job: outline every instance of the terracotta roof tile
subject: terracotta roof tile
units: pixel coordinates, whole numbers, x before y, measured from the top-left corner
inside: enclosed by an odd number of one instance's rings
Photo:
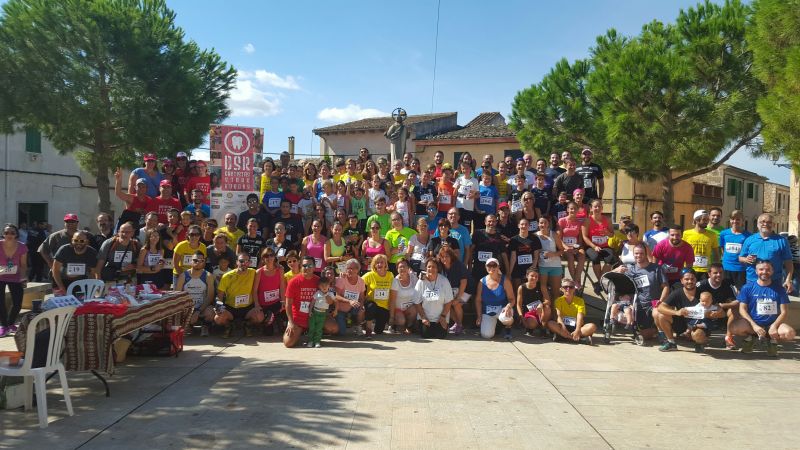
[[[391,117],[378,117],[376,118],[370,118],[319,128],[312,130],[315,134],[346,131],[377,130],[384,131],[390,127],[394,121]],[[405,125],[411,125],[417,123],[456,115],[458,113],[452,112],[441,113],[418,115],[411,115],[406,118]]]

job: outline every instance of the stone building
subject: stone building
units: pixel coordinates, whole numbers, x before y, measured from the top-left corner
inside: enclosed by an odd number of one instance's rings
[[[790,190],[788,186],[775,183],[767,182],[764,187],[764,212],[771,213],[774,217],[774,232],[788,232],[789,228]]]

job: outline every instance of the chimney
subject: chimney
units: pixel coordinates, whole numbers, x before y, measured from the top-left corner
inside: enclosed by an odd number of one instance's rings
[[[294,136],[289,136],[288,139],[288,150],[290,157],[291,161],[295,159],[295,140]]]

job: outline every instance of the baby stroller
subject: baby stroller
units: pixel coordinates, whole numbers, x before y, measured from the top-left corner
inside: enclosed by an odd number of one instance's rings
[[[629,277],[624,274],[615,272],[607,272],[600,278],[601,285],[608,298],[603,321],[604,338],[606,343],[609,343],[612,335],[616,333],[616,324],[627,325],[629,325],[632,330],[634,342],[638,345],[642,345],[644,341],[643,337],[638,333],[637,322],[637,310],[639,306],[637,291],[633,281]],[[626,308],[633,308],[632,313],[633,321],[629,324],[625,314]],[[615,304],[619,306],[619,311],[616,317],[611,317],[612,313],[612,308]]]

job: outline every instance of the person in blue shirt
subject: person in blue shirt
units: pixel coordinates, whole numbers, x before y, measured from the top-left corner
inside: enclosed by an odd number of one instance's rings
[[[493,163],[493,155],[489,154],[484,155],[482,165],[476,171],[476,175],[479,179],[481,177],[484,171],[490,172],[492,177],[498,174],[498,171],[492,167]]]
[[[772,280],[783,285],[788,293],[792,292],[793,265],[790,247],[787,239],[773,232],[774,217],[770,214],[764,213],[759,216],[757,220],[758,232],[745,239],[738,257],[740,263],[746,265],[746,282],[755,282],[758,278],[755,268],[756,261],[763,260],[771,261],[772,267]]]
[[[474,229],[481,229],[485,227],[484,225],[486,216],[492,214],[496,214],[497,206],[499,203],[499,194],[497,188],[492,184],[493,176],[487,171],[481,175],[481,183],[479,186],[479,196],[477,204],[476,218],[474,221]]]
[[[280,211],[280,205],[284,198],[284,194],[279,191],[280,183],[280,176],[271,176],[271,190],[265,192],[261,200],[267,211],[271,217],[275,217]]]
[[[731,227],[720,231],[719,238],[720,247],[723,251],[722,262],[725,278],[731,281],[737,289],[741,289],[746,280],[746,275],[745,266],[739,260],[739,254],[744,242],[752,233],[744,230],[742,225],[743,215],[740,210],[733,210],[730,215],[730,223]]]
[[[644,233],[644,240],[651,253],[657,244],[668,237],[669,233],[669,227],[663,225],[663,213],[657,210],[651,213],[650,217],[652,228]]]
[[[198,189],[194,189],[191,194],[192,198],[192,203],[186,206],[185,211],[188,211],[196,215],[201,213],[205,218],[209,218],[211,214],[210,207],[208,204],[204,203],[205,195],[202,190]]]
[[[449,236],[459,241],[459,259],[465,263],[468,269],[471,269],[472,257],[472,240],[469,230],[463,225],[459,223],[460,216],[457,208],[451,208],[447,214],[447,219],[451,225]],[[439,237],[438,228],[433,237]]]
[[[771,261],[761,260],[755,264],[757,279],[744,285],[738,296],[740,317],[731,324],[731,333],[737,336],[746,336],[742,348],[743,354],[752,352],[754,344],[753,336],[757,336],[760,339],[769,339],[767,350],[769,356],[777,357],[778,349],[778,341],[791,341],[796,337],[796,332],[787,322],[789,299],[786,290],[773,278],[773,267]]]

